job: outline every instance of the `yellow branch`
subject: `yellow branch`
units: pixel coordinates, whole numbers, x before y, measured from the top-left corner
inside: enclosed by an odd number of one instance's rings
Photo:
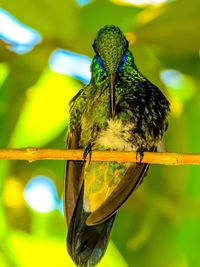
[[[38,160],[83,160],[83,150],[52,149],[28,148],[23,149],[0,149],[0,160],[26,160],[30,162]],[[142,161],[144,163],[158,164],[169,165],[195,164],[200,164],[200,154],[186,154],[167,152],[163,153],[153,152],[145,152]],[[136,158],[136,152],[104,151],[92,151],[92,161],[104,161],[127,162],[140,162],[140,157]]]

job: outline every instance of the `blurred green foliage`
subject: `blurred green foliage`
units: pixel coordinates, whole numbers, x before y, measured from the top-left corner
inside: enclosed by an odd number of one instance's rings
[[[161,88],[170,100],[172,109],[169,126],[165,140],[168,151],[200,153],[200,92],[199,88],[200,80],[199,50],[200,44],[200,4],[199,0],[177,0],[163,5],[138,7],[119,0],[96,0],[82,7],[78,6],[75,1],[31,0],[20,0],[14,1],[3,0],[0,5],[22,22],[35,29],[42,35],[43,41],[30,52],[19,56],[8,50],[3,42],[0,42],[0,128],[1,134],[0,147],[11,147],[36,146],[65,148],[64,139],[68,121],[68,103],[77,90],[83,86],[80,82],[70,77],[55,73],[48,68],[49,55],[57,47],[92,56],[91,44],[98,29],[106,24],[116,24],[126,33],[132,44],[130,47],[134,54],[137,66],[149,79]],[[119,212],[113,231],[111,244],[105,257],[99,266],[139,267],[193,267],[200,266],[199,244],[200,236],[200,166],[152,166],[148,177],[140,188],[130,198]],[[74,266],[65,251],[65,222],[60,212],[54,211],[47,214],[40,214],[28,208],[23,198],[23,188],[30,179],[37,174],[49,176],[56,185],[58,195],[61,199],[63,187],[64,162],[34,162],[30,164],[25,162],[2,162],[0,166],[0,266],[10,267],[53,266],[59,267]],[[181,73],[181,82],[177,85],[168,85],[163,83],[160,77],[161,71],[173,69]]]

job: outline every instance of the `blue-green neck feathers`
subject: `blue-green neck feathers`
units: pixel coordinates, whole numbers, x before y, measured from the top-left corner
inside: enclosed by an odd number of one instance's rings
[[[121,77],[129,75],[133,75],[134,72],[138,72],[134,62],[134,59],[132,54],[128,49],[121,58],[118,68],[116,72],[116,77]],[[92,78],[92,82],[93,82],[97,85],[101,84],[104,81],[108,79],[108,74],[102,64],[102,61],[100,57],[100,60],[98,55],[95,55],[92,61],[91,68]]]

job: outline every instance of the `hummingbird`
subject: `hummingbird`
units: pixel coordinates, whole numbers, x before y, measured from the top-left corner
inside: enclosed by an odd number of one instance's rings
[[[129,49],[129,43],[122,31],[115,25],[107,25],[99,30],[93,44],[94,55],[91,65],[91,79],[88,85],[81,89],[70,102],[70,118],[67,139],[67,149],[83,149],[83,160],[94,150],[109,151],[136,151],[140,158],[140,163],[99,162],[90,160],[74,161],[67,161],[66,167],[64,197],[64,209],[68,227],[67,248],[70,256],[77,266],[82,267],[94,266],[100,261],[106,250],[110,237],[112,227],[118,210],[136,188],[140,185],[148,170],[150,164],[142,163],[143,152],[148,151],[158,151],[161,142],[168,125],[167,117],[170,110],[170,104],[162,92],[144,76],[140,72],[136,67],[133,55]]]

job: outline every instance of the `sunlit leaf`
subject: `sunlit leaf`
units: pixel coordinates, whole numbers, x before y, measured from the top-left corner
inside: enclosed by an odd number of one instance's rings
[[[49,54],[52,48],[48,46],[44,45],[39,45],[29,53],[21,56],[17,56],[13,53],[11,57],[7,57],[10,70],[7,76],[2,85],[1,92],[5,97],[5,103],[7,108],[4,117],[5,121],[6,121],[4,129],[6,133],[3,135],[4,139],[4,146],[8,146],[7,145],[14,130],[17,121],[19,117],[25,100],[26,92],[28,88],[34,85],[40,76],[42,71],[47,65]]]
[[[72,261],[66,253],[65,242],[64,238],[62,239],[55,239],[51,238],[47,239],[35,236],[31,236],[27,234],[18,232],[14,232],[10,237],[11,246],[16,256],[22,267],[36,267],[34,266],[41,267],[47,266],[50,267],[66,267],[66,265],[70,267],[75,267]]]
[[[20,263],[22,267],[36,267],[34,266],[41,267],[47,266],[50,267],[75,267],[75,265],[72,261],[67,252],[65,245],[65,238],[59,239],[52,238],[48,238],[48,239],[36,236],[31,236],[27,234],[20,232],[14,232],[10,237],[10,241],[12,245],[13,250],[15,251],[15,255]],[[115,266],[124,267],[128,267],[128,266],[121,255],[112,242],[111,242],[104,258],[98,266],[101,267],[117,267]]]
[[[71,99],[80,88],[80,84],[76,82],[72,79],[68,78],[63,75],[55,73],[48,69],[44,71],[44,72],[36,85],[32,87],[27,91],[25,104],[15,130],[11,139],[10,146],[16,147],[33,146],[41,146],[52,140],[54,138],[59,135],[62,130],[67,127],[68,109],[68,104]]]

